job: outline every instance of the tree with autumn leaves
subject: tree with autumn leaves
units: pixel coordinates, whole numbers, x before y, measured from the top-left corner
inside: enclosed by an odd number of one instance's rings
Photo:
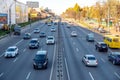
[[[76,20],[93,19],[95,19],[100,25],[104,19],[105,23],[106,22],[107,25],[108,21],[108,17],[110,21],[115,24],[116,23],[120,22],[119,19],[120,21],[120,2],[117,0],[108,0],[105,2],[96,2],[96,4],[92,6],[88,7],[89,6],[86,6],[82,8],[76,3],[74,7],[70,8],[67,9],[62,15],[62,17],[68,18],[72,18]],[[108,12],[109,9],[109,14]]]

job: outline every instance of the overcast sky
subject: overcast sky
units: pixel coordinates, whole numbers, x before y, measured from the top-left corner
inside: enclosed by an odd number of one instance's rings
[[[58,14],[60,14],[66,10],[67,8],[72,7],[76,4],[74,3],[78,3],[80,6],[80,7],[93,5],[97,2],[95,1],[104,1],[102,0],[17,0],[20,2],[26,3],[26,1],[38,1],[39,3],[39,7],[45,7],[43,8],[47,7],[53,11]]]

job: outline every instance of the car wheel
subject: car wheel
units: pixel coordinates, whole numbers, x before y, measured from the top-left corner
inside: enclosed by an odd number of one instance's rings
[[[112,62],[115,66],[116,63],[114,59]]]

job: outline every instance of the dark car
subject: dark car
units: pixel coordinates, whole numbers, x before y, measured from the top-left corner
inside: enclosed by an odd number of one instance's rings
[[[115,65],[116,64],[120,64],[120,52],[113,52],[109,54],[108,57],[109,62],[110,61]]]
[[[36,38],[35,38],[31,39],[31,41],[29,43],[29,49],[39,48],[39,40]]]
[[[108,47],[106,43],[102,42],[96,42],[95,46],[96,50],[100,51],[98,52],[103,51],[107,52],[108,51]]]
[[[93,33],[89,33],[88,35],[87,33],[86,40],[89,42],[94,42],[94,34]]]
[[[43,50],[41,51],[37,51],[37,52],[33,60],[34,60],[34,61],[33,65],[34,69],[42,69],[42,68],[46,69],[48,64],[48,60],[47,51]]]
[[[23,39],[30,39],[31,38],[31,34],[29,33],[25,33]]]
[[[44,32],[40,32],[40,35],[38,36],[42,37],[46,37],[46,34]]]

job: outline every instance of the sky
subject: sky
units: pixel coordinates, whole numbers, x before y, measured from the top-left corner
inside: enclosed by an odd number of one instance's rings
[[[43,8],[47,7],[57,14],[61,14],[63,12],[68,8],[70,7],[74,7],[74,6],[77,2],[80,6],[81,7],[94,5],[97,1],[102,1],[100,0],[17,0],[20,2],[26,3],[26,1],[38,1],[39,3],[39,7],[43,7]]]

